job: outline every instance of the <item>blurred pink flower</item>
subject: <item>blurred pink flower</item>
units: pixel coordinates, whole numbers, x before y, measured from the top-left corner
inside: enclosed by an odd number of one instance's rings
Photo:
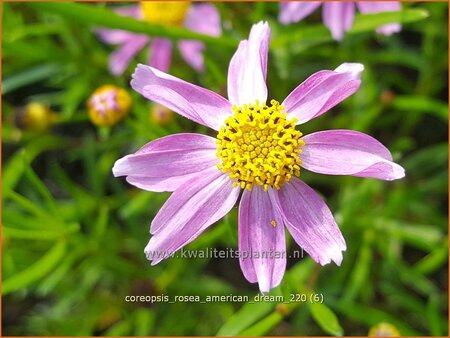
[[[171,62],[172,52],[172,42],[168,39],[160,37],[153,37],[151,38],[146,35],[133,33],[121,30],[97,29],[96,33],[99,38],[106,43],[120,46],[110,55],[109,64],[109,69],[111,73],[117,76],[121,75],[126,69],[134,57],[146,46],[150,46],[150,54],[149,65],[163,71],[168,71]],[[155,20],[154,16],[157,16],[155,23],[165,25],[176,25],[172,22],[162,23],[167,17],[173,20],[173,13],[175,10],[182,13],[176,13],[182,15],[181,25],[195,32],[201,33],[213,36],[217,36],[221,35],[221,24],[219,14],[215,6],[205,3],[191,4],[187,9],[187,3],[166,2],[166,3],[149,2],[142,2],[138,5],[116,8],[115,11],[119,14],[145,20],[143,7],[145,3],[154,7],[150,13],[151,17],[148,21]],[[178,42],[178,47],[184,60],[197,71],[204,71],[204,60],[203,55],[204,45],[202,42],[193,40],[182,40]],[[158,6],[162,7],[166,5],[177,6],[186,6],[187,13],[183,14],[181,9],[167,9],[168,13],[154,13],[158,10]]]
[[[342,40],[344,33],[350,29],[353,23],[355,14],[355,4],[362,14],[373,13],[397,11],[401,10],[400,2],[396,1],[371,1],[345,2],[331,1],[323,3],[323,10],[322,14],[324,23],[329,29],[332,35],[335,40]],[[323,2],[317,1],[294,1],[292,2],[284,2],[280,3],[280,7],[279,21],[285,24],[293,23],[300,21],[315,11]],[[378,28],[377,32],[388,35],[401,31],[401,25],[397,23],[393,23],[384,25]]]
[[[195,239],[212,224],[224,216],[232,209],[243,189],[239,209],[238,236],[241,268],[247,280],[253,283],[258,282],[261,292],[267,292],[281,283],[286,268],[285,226],[299,245],[321,266],[334,261],[337,265],[341,264],[346,246],[344,239],[327,205],[315,191],[299,179],[300,167],[319,173],[333,175],[347,175],[392,180],[404,177],[404,169],[393,161],[389,150],[372,137],[354,130],[326,130],[303,136],[295,127],[323,114],[358,90],[364,65],[356,63],[345,63],[333,70],[322,70],[312,75],[290,93],[281,105],[273,99],[268,106],[266,79],[270,29],[267,23],[260,22],[252,27],[248,40],[241,41],[230,63],[228,73],[228,100],[219,95],[148,66],[138,65],[131,81],[132,88],[148,99],[163,105],[185,117],[217,131],[217,138],[199,134],[184,133],[167,136],[148,143],[136,152],[117,160],[112,170],[115,176],[125,176],[129,183],[145,190],[161,192],[168,191],[173,193],[152,221],[150,232],[152,236],[145,250],[147,258],[155,265]]]

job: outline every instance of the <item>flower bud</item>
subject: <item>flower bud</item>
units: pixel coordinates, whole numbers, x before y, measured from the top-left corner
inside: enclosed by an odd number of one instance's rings
[[[174,117],[174,112],[167,108],[161,105],[157,104],[153,104],[150,109],[150,121],[153,123],[161,125],[165,125],[173,121]]]
[[[98,126],[111,126],[116,124],[128,114],[132,103],[130,95],[124,89],[111,85],[104,85],[95,90],[88,100],[87,105],[89,116],[92,123]]]
[[[384,322],[382,322],[370,328],[370,330],[368,336],[383,337],[389,337],[400,336],[400,333],[396,327],[391,324]]]
[[[37,102],[28,103],[24,108],[19,110],[16,116],[16,123],[19,128],[42,132],[46,131],[54,124],[57,119],[57,115],[46,105]]]

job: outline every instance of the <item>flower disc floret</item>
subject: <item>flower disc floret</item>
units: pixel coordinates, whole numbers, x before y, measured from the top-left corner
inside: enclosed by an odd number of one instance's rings
[[[245,104],[241,107],[233,106],[234,115],[226,119],[225,124],[219,131],[217,138],[218,149],[216,155],[223,161],[217,165],[221,171],[229,173],[229,177],[234,180],[234,185],[251,190],[253,185],[260,185],[267,191],[270,186],[278,189],[293,176],[299,176],[301,161],[299,155],[304,142],[300,138],[303,134],[295,128],[296,119],[289,119],[282,106],[276,101],[272,99],[270,107],[265,104],[260,105],[258,101],[254,104]]]

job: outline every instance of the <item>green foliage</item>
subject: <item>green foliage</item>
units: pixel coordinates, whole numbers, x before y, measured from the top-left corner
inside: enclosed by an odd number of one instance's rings
[[[313,318],[325,332],[335,336],[340,336],[343,334],[343,330],[339,323],[338,319],[332,310],[325,305],[320,303],[310,303],[309,307],[311,314]]]
[[[29,284],[43,277],[48,274],[63,257],[65,253],[65,241],[59,241],[41,258],[37,260],[34,264],[28,267],[24,271],[16,273],[11,277],[3,281],[2,290],[2,294],[7,294],[11,292],[25,287]]]
[[[27,3],[3,2],[2,71],[2,154],[2,252],[3,334],[8,335],[102,335],[117,336],[192,335],[245,336],[272,335],[367,335],[370,328],[383,321],[392,324],[404,335],[448,336],[448,215],[448,77],[448,3],[403,3],[401,13],[357,15],[354,26],[340,43],[333,41],[318,12],[297,24],[282,26],[277,20],[279,4],[270,2],[250,3],[215,3],[222,17],[224,35],[215,38],[178,27],[164,27],[117,15],[111,10],[116,4],[39,2]],[[358,178],[319,175],[302,170],[302,179],[323,195],[343,232],[348,248],[341,266],[320,266],[307,257],[289,259],[283,282],[266,296],[282,296],[284,301],[254,301],[259,289],[245,280],[237,259],[169,259],[151,267],[142,252],[149,239],[149,224],[169,195],[139,190],[112,175],[111,168],[117,159],[156,138],[179,132],[213,133],[177,115],[167,124],[156,124],[149,119],[151,104],[128,86],[135,64],[148,62],[148,51],[142,51],[121,78],[108,73],[108,58],[114,48],[98,41],[93,29],[107,27],[178,40],[195,39],[205,42],[205,73],[198,73],[188,67],[175,49],[170,73],[226,96],[228,63],[239,41],[246,38],[253,22],[268,20],[272,30],[267,83],[271,97],[281,102],[299,83],[318,70],[333,69],[343,62],[362,62],[365,68],[360,91],[323,116],[299,127],[304,134],[326,129],[355,129],[376,137],[392,151],[395,160],[406,168],[406,178],[392,182]],[[133,100],[132,112],[121,124],[106,128],[96,128],[89,122],[85,104],[90,94],[103,84],[113,84],[128,90]],[[237,248],[237,207],[187,247],[194,250]],[[18,111],[29,102],[47,103],[58,116],[55,126],[43,133],[17,128]],[[231,295],[248,296],[249,302],[126,302],[126,296],[223,296]],[[376,26],[391,22],[402,22],[402,32],[388,37],[374,33]],[[299,249],[288,235],[288,253]],[[323,302],[310,303],[310,295],[323,295]]]
[[[260,319],[268,315],[274,308],[274,304],[267,302],[263,302],[259,303],[247,303],[232,316],[227,320],[217,333],[218,336],[234,336],[242,333],[246,329]]]
[[[206,43],[213,43],[231,47],[235,47],[237,43],[235,40],[224,37],[213,37],[191,31],[185,28],[171,27],[156,25],[137,20],[129,17],[125,17],[115,13],[109,9],[97,6],[91,6],[77,3],[37,2],[28,4],[39,10],[46,11],[57,14],[80,23],[85,23],[89,25],[95,25],[117,29],[121,29],[138,33],[143,33],[177,39],[193,39],[202,41]]]

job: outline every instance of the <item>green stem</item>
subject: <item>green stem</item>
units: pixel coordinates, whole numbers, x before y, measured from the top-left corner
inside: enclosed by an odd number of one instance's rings
[[[215,37],[191,31],[184,28],[176,27],[168,27],[149,23],[120,15],[107,8],[98,6],[67,2],[33,2],[27,4],[32,8],[60,15],[70,20],[76,21],[78,23],[84,23],[93,26],[99,26],[108,28],[125,30],[136,33],[142,33],[154,36],[160,36],[175,39],[190,39],[202,41],[206,44],[216,45],[220,45],[225,47],[236,48],[238,41],[227,36]]]

